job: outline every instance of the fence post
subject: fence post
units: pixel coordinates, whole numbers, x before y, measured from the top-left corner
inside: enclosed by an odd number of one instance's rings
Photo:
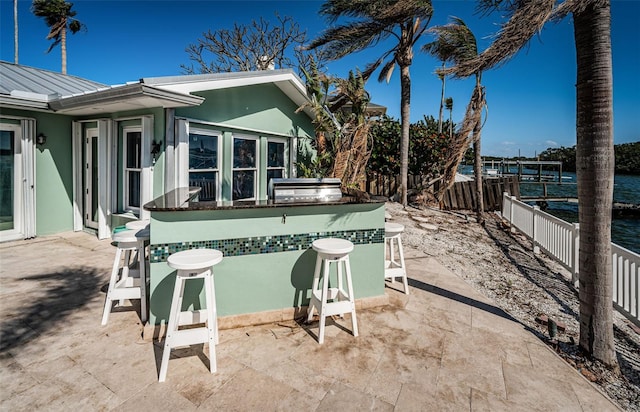
[[[579,228],[579,224],[574,222],[572,231],[573,239],[573,251],[572,274],[572,282],[575,288],[579,288],[579,245],[580,241]]]
[[[503,220],[506,219],[508,218],[506,216],[505,218],[505,213],[507,206],[508,193],[505,191],[503,191],[502,198],[502,209],[501,213]]]
[[[534,254],[538,254],[540,253],[540,249],[538,243],[538,220],[537,218],[540,211],[540,207],[538,206],[533,206],[532,215],[532,240],[533,250]]]
[[[513,201],[515,197],[514,196],[510,196],[510,219],[509,217],[510,225],[510,232],[512,233],[516,233],[516,230],[514,224],[513,226],[514,207],[514,203]]]

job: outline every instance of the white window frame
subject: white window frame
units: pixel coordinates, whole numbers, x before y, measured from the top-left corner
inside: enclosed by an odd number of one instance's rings
[[[14,149],[13,158],[14,156],[12,189],[13,203],[13,228],[2,231],[0,231],[0,241],[13,240],[24,238],[23,229],[24,206],[23,199],[23,192],[24,188],[23,179],[23,166],[22,127],[18,124],[2,123],[2,130],[13,133],[13,145]]]
[[[232,182],[232,187],[231,196],[232,200],[257,200],[259,184],[261,176],[260,169],[260,136],[239,134],[234,134],[232,140],[232,174],[231,178]],[[248,140],[253,140],[255,143],[255,156],[254,167],[246,168],[237,168],[234,166],[235,148],[235,142],[237,139]],[[233,186],[235,183],[235,171],[254,171],[255,175],[254,178],[253,197],[248,198],[236,199],[234,197],[233,190]]]
[[[201,169],[193,169],[188,165],[189,182],[191,181],[190,174],[192,173],[199,173],[206,172],[215,174],[216,187],[215,188],[215,201],[221,200],[221,176],[220,169],[222,154],[222,142],[223,136],[222,131],[196,128],[189,128],[188,137],[188,142],[191,142],[191,135],[201,135],[215,137],[217,138],[217,161],[215,168]],[[190,149],[189,151],[188,150],[190,156]]]
[[[130,210],[139,215],[144,200],[143,191],[143,153],[144,149],[142,127],[140,126],[129,126],[123,128],[123,164],[122,162],[123,170],[123,206],[125,210]],[[127,141],[129,133],[140,133],[140,156],[138,160],[139,166],[138,168],[132,168],[127,166],[128,154],[127,152],[128,148],[128,141]],[[129,181],[129,172],[137,172],[139,175],[139,187],[140,193],[138,193],[138,197],[140,200],[140,206],[133,206],[130,204]]]
[[[273,137],[267,137],[267,142],[266,151],[265,155],[267,160],[265,163],[266,165],[266,171],[265,178],[269,179],[268,178],[268,172],[271,170],[281,170],[283,171],[282,175],[283,179],[288,177],[289,163],[289,141],[287,138]],[[284,145],[283,162],[283,166],[279,167],[270,167],[268,164],[269,160],[268,156],[269,154],[268,150],[268,146],[270,142],[277,143],[281,143]],[[267,180],[266,185],[270,184]]]

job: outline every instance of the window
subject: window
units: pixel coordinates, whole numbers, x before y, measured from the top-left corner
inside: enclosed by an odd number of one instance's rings
[[[239,200],[256,199],[257,170],[257,139],[253,138],[234,138],[233,143],[233,187],[232,200]]]
[[[215,201],[218,197],[218,145],[219,139],[217,135],[209,134],[205,132],[194,131],[189,134],[189,186],[196,186],[202,188],[198,199],[201,201]]]
[[[124,205],[126,209],[140,210],[141,188],[141,171],[142,133],[140,129],[124,129]]]
[[[267,185],[272,178],[282,178],[286,177],[285,149],[286,147],[284,140],[269,139],[267,145]]]

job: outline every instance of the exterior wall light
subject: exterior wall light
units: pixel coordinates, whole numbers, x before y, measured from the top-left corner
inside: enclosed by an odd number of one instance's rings
[[[162,143],[161,141],[157,142],[154,140],[151,144],[151,153],[153,160],[153,164],[155,165],[158,156],[161,150]]]
[[[36,144],[40,146],[44,145],[46,143],[47,137],[44,133],[40,132],[36,137]]]

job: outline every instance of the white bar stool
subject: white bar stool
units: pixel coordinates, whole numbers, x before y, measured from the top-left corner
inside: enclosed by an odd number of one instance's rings
[[[126,230],[112,234],[112,239],[117,248],[106,298],[102,320],[102,325],[106,325],[112,308],[112,301],[118,300],[120,306],[124,305],[124,299],[140,299],[141,303],[141,312],[140,316],[142,323],[147,320],[146,290],[147,268],[147,263],[145,257],[145,250],[150,238],[150,233],[148,229],[141,230]],[[129,267],[132,265],[131,254],[134,250],[137,255],[138,269],[133,269]],[[122,267],[120,265],[123,252],[124,256]]]
[[[409,292],[408,283],[404,258],[401,235],[404,230],[403,224],[386,222],[385,225],[385,237],[384,241],[385,249],[385,279],[390,278],[392,282],[395,282],[395,278],[401,277],[404,285],[404,291],[408,296]],[[396,261],[395,253],[395,248],[397,248],[400,261]],[[389,252],[389,259],[387,259],[387,249]]]
[[[149,219],[142,219],[140,220],[134,220],[126,223],[125,225],[126,229],[134,230],[138,230],[145,229],[149,227],[150,221]]]
[[[343,317],[345,313],[351,313],[353,337],[358,336],[355,302],[349,260],[349,254],[354,248],[353,243],[348,240],[333,238],[316,239],[312,244],[312,248],[317,252],[317,256],[313,281],[311,298],[308,310],[307,323],[313,318],[314,309],[318,311],[320,321],[318,339],[319,344],[323,344],[326,318],[333,315],[339,315]],[[329,287],[330,266],[331,262],[337,264],[337,287]],[[346,275],[346,282],[347,290],[345,291],[343,285],[343,267]],[[319,285],[321,268],[322,266],[322,286]]]
[[[149,229],[150,227],[150,220],[148,219],[144,219],[142,220],[134,220],[126,223],[125,225],[126,229],[133,230],[138,230]],[[139,260],[139,257],[137,253],[134,259],[135,260]]]
[[[209,342],[210,373],[215,373],[217,368],[215,346],[218,342],[218,336],[217,315],[214,282],[212,267],[222,261],[224,255],[219,250],[211,249],[193,249],[174,253],[168,257],[167,262],[171,268],[177,269],[176,278],[167,329],[159,377],[159,382],[165,382],[171,349],[176,347]],[[186,282],[195,279],[204,279],[205,298],[206,310],[182,311],[183,296]],[[206,326],[179,330],[179,326],[206,323]]]

